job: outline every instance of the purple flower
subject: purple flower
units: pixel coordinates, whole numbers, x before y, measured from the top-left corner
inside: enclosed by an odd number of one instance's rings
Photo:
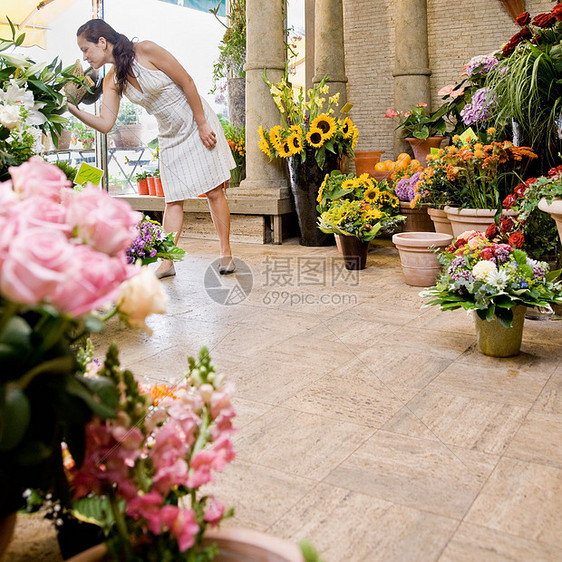
[[[496,67],[499,63],[498,59],[496,59],[494,55],[490,54],[474,56],[466,65],[466,72],[468,77],[472,77],[474,74],[478,74],[485,75]]]
[[[470,103],[466,104],[464,108],[461,111],[462,120],[465,125],[470,125],[474,123],[479,123],[485,121],[491,117],[491,113],[494,108],[494,93],[488,88],[481,88],[475,92]]]
[[[415,186],[420,179],[421,175],[421,172],[417,172],[409,178],[404,178],[399,181],[396,185],[395,189],[395,193],[399,200],[404,201],[412,201],[415,197],[416,194],[415,190]]]

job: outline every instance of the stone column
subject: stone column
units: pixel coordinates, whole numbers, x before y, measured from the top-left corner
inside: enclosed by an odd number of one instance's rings
[[[315,0],[314,46],[314,83],[319,83],[325,75],[329,77],[328,83],[331,96],[338,92],[340,93],[339,107],[343,107],[347,100],[345,66],[343,20],[343,9],[342,0]]]
[[[427,17],[427,0],[396,0],[394,4],[395,10],[395,65],[393,73],[394,79],[394,109],[401,111],[409,111],[419,102],[427,103],[429,109],[431,100],[430,89],[430,79],[431,71],[429,67]],[[394,150],[396,154],[403,151],[408,145],[400,139],[401,132],[397,130],[395,135]]]
[[[261,124],[266,130],[280,123],[280,116],[269,92],[269,88],[262,78],[265,67],[268,79],[274,83],[280,81],[283,75],[285,66],[284,23],[283,19],[282,0],[247,0],[246,5],[247,20],[246,79],[246,178],[241,184],[241,191],[259,188],[279,188],[287,186],[286,175],[278,158],[270,163],[268,158],[258,147],[259,140],[258,129]]]

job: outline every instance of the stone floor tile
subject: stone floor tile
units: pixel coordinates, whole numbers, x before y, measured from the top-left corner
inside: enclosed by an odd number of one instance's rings
[[[273,534],[295,542],[306,540],[316,547],[325,562],[378,562],[417,560],[431,561],[437,559],[458,524],[455,520],[406,507],[334,486],[320,484],[312,490],[267,530]],[[319,519],[315,513],[322,513],[323,517]]]
[[[438,562],[474,562],[478,561],[495,562],[559,562],[562,558],[562,547],[539,543],[483,527],[466,523],[462,523],[448,544]]]
[[[417,509],[460,520],[468,510],[497,461],[497,457],[446,445],[439,441],[413,438],[384,431],[379,431],[324,478],[326,483]]]
[[[558,416],[562,416],[562,364],[552,375],[546,384],[533,407],[533,411],[538,413],[553,414]]]
[[[235,445],[238,457],[246,462],[281,469],[288,474],[309,478],[319,481],[325,477],[354,451],[373,433],[372,429],[345,422],[336,423],[329,418],[277,407],[269,412],[267,416],[261,417],[246,425],[242,431],[236,435]]]
[[[403,402],[393,393],[360,361],[353,360],[346,365],[335,369],[311,383],[282,403],[283,407],[331,418],[340,422],[349,422],[374,428],[378,428],[403,406]]]
[[[502,458],[465,518],[466,522],[484,526],[511,535],[538,542],[560,547],[562,534],[562,469],[508,458]]]
[[[414,437],[420,436],[419,425],[437,439],[447,444],[493,454],[502,454],[516,433],[528,412],[527,408],[432,391],[426,389],[413,398],[404,408],[411,416],[400,416],[395,420],[391,420],[385,425],[386,430],[411,436],[408,429],[412,428]],[[412,417],[419,423],[412,423]],[[426,433],[422,429],[422,436]]]

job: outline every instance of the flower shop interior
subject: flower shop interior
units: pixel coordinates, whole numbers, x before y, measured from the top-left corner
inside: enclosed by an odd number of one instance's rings
[[[562,1],[542,0],[280,0],[3,0],[0,10],[0,554],[1,562],[126,560],[373,561],[560,561],[562,550]],[[235,271],[221,276],[217,236],[205,196],[185,200],[180,238],[162,229],[165,200],[160,173],[157,119],[123,97],[114,128],[105,136],[70,115],[67,101],[99,114],[105,68],[89,69],[75,41],[76,29],[90,18],[101,18],[130,39],[153,40],[170,51],[192,76],[200,94],[218,116],[235,163],[226,188]],[[157,280],[158,259],[171,259],[177,273]]]

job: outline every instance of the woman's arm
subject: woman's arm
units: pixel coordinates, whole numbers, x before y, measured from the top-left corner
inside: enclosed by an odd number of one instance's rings
[[[137,44],[137,54],[142,59],[147,61],[156,68],[160,70],[170,77],[182,90],[191,108],[199,130],[199,134],[202,141],[205,146],[210,149],[214,148],[216,144],[216,136],[206,119],[200,97],[194,82],[191,77],[172,54],[163,48],[150,41],[143,41]]]
[[[99,115],[95,115],[80,109],[73,104],[69,103],[68,106],[70,113],[89,126],[102,133],[107,134],[111,130],[115,123],[119,109],[120,103],[120,97],[117,91],[113,76],[113,69],[111,69],[103,80],[103,93],[101,109]]]

